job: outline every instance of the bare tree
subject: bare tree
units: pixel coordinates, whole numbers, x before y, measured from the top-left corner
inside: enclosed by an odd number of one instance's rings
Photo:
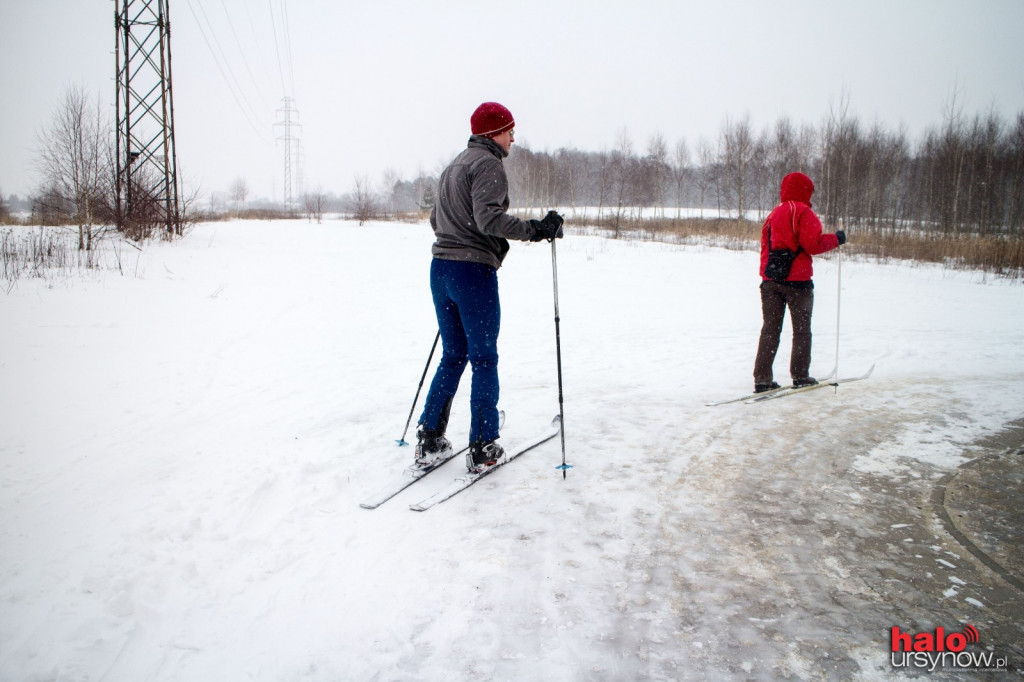
[[[395,192],[401,181],[399,173],[393,168],[388,168],[383,171],[382,180],[384,189],[385,213],[390,216],[397,215],[397,207],[395,201]]]
[[[588,170],[588,156],[575,150],[561,150],[560,155],[565,174],[568,205],[575,210],[584,193]]]
[[[1021,228],[1024,227],[1024,110],[1017,115],[1013,124],[1004,153],[1004,173],[1007,196],[1007,228],[1018,237],[1022,234]]]
[[[755,206],[759,213],[765,214],[774,204],[769,205],[765,202],[772,202],[773,193],[769,160],[770,141],[768,131],[763,131],[755,140],[753,153],[751,158],[752,180]]]
[[[367,177],[363,176],[355,178],[355,188],[350,198],[349,205],[354,217],[363,225],[366,221],[377,219],[381,214],[380,202],[373,190]]]
[[[755,153],[755,146],[748,115],[741,121],[735,124],[727,117],[722,132],[721,163],[726,174],[727,187],[737,211],[737,219],[742,220],[745,214],[750,167]]]
[[[700,217],[703,218],[707,192],[708,192],[712,183],[716,181],[716,170],[714,165],[715,157],[715,152],[712,143],[704,137],[701,137],[698,143],[698,185],[700,197]]]
[[[239,176],[233,182],[229,190],[229,196],[235,203],[236,218],[244,209],[245,203],[249,194],[249,188],[247,182],[243,177]]]
[[[662,133],[657,133],[649,139],[647,150],[647,162],[650,187],[657,210],[660,210],[660,217],[664,218],[664,212],[666,200],[666,180],[669,173],[668,154],[668,148]]]
[[[955,88],[949,102],[939,142],[938,159],[939,186],[936,196],[938,200],[940,227],[945,231],[956,231],[959,226],[959,211],[963,189],[967,154],[964,116],[961,105],[957,101],[959,89]]]
[[[676,215],[677,219],[681,217],[681,211],[684,202],[683,197],[683,188],[690,166],[690,153],[689,148],[685,139],[680,139],[675,146],[672,167],[672,174],[675,186],[675,190],[677,209]]]
[[[597,187],[597,221],[601,220],[611,184],[612,168],[611,154],[604,151],[599,153],[597,163],[596,177]]]
[[[95,224],[98,216],[110,210],[113,174],[112,167],[113,148],[112,127],[106,123],[98,96],[93,110],[82,86],[72,86],[65,91],[63,100],[54,112],[50,127],[38,135],[39,170],[47,189],[73,207],[73,218],[79,228],[79,250],[91,250]]]
[[[798,148],[797,131],[790,119],[785,116],[777,120],[773,129],[768,146],[766,163],[768,176],[772,189],[775,193],[768,196],[778,200],[778,191],[782,178],[790,172],[799,171],[806,173],[810,172],[810,167],[801,166],[798,160]]]
[[[836,106],[830,106],[830,115],[822,134],[822,193],[824,201],[822,215],[827,223],[835,224],[843,217],[849,225],[851,216],[854,190],[853,175],[857,165],[858,142],[860,137],[859,121],[849,114],[849,97],[844,93]]]
[[[620,233],[622,220],[627,208],[634,208],[634,203],[632,193],[634,178],[632,173],[635,160],[632,141],[628,133],[628,129],[624,127],[616,137],[616,148],[612,155],[612,169],[616,206],[614,229],[617,237]]]
[[[313,192],[307,192],[304,196],[304,200],[307,216],[311,221],[314,217],[317,223],[321,224],[324,211],[327,201],[327,195],[322,186],[318,186]]]

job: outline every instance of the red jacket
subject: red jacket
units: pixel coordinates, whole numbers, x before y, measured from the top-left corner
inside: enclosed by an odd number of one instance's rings
[[[760,263],[760,274],[763,280],[767,279],[764,274],[769,252],[768,235],[770,225],[772,241],[771,249],[787,248],[795,251],[799,245],[800,251],[794,261],[787,282],[810,281],[813,274],[812,256],[829,251],[839,246],[837,235],[831,233],[823,234],[820,220],[812,209],[810,200],[814,185],[802,174],[794,173],[784,179],[780,195],[782,201],[769,215],[762,227]]]

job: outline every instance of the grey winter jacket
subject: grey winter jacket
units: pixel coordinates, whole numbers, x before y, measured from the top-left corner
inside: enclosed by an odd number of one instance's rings
[[[432,249],[433,256],[440,259],[479,262],[499,269],[509,249],[508,239],[528,241],[536,230],[530,223],[507,214],[509,203],[507,179],[502,160],[507,153],[491,139],[479,136],[471,136],[466,149],[456,157],[441,175],[437,198],[430,220],[436,239]]]

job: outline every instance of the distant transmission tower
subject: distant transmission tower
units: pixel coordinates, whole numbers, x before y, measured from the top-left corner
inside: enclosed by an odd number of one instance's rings
[[[294,106],[294,99],[286,96],[282,99],[283,107],[277,110],[278,114],[283,115],[283,119],[273,125],[277,128],[281,128],[283,133],[276,139],[284,141],[284,201],[286,210],[291,212],[295,205],[295,180],[300,159],[298,131],[302,126],[298,122],[298,111]]]
[[[137,230],[154,225],[162,225],[171,234],[182,234],[182,220],[176,175],[171,67],[170,24],[167,0],[115,0],[116,109],[117,113],[116,158],[116,187],[119,228]]]

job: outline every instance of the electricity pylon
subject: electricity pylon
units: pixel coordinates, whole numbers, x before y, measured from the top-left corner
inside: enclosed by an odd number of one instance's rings
[[[116,187],[119,230],[145,230],[147,226],[163,226],[169,233],[180,235],[183,229],[176,174],[177,163],[174,144],[173,105],[171,66],[170,24],[167,0],[115,0],[116,109],[117,113],[116,158]]]
[[[294,106],[294,99],[286,96],[282,99],[283,105],[277,112],[283,115],[283,119],[273,125],[282,129],[282,133],[277,139],[284,142],[284,201],[286,210],[290,215],[293,211],[295,204],[294,182],[297,168],[300,162],[300,141],[297,134],[302,125],[298,121],[298,111]]]

